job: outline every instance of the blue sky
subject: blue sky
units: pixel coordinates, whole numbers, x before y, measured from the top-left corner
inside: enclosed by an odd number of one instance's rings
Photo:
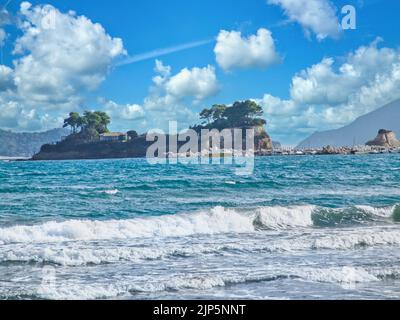
[[[97,109],[109,112],[113,118],[112,129],[116,130],[166,128],[168,120],[178,120],[181,128],[196,123],[200,109],[216,103],[230,104],[236,100],[255,99],[263,106],[268,123],[268,130],[274,139],[286,144],[295,144],[315,131],[335,128],[345,125],[361,115],[400,97],[399,2],[390,0],[329,1],[325,0],[220,0],[216,1],[168,0],[131,1],[127,0],[101,1],[80,0],[68,1],[33,1],[28,2],[2,0],[4,4],[0,21],[0,43],[2,47],[2,59],[0,63],[0,128],[18,131],[37,131],[57,127],[69,111],[76,110]],[[357,20],[356,30],[340,30],[342,7],[349,4],[356,8]],[[152,58],[131,63],[138,55]],[[161,49],[172,53],[157,56]],[[182,45],[194,47],[179,51]]]

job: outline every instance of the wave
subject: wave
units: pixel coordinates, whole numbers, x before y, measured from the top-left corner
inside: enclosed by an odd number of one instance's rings
[[[384,281],[386,279],[398,278],[399,271],[392,268],[381,270],[368,269],[361,267],[343,266],[345,267],[317,268],[307,267],[296,269],[268,269],[251,273],[239,272],[235,274],[231,273],[194,275],[176,275],[156,280],[145,278],[132,280],[131,278],[123,279],[113,283],[102,283],[95,286],[84,283],[80,283],[61,281],[53,286],[41,286],[34,292],[23,292],[26,294],[46,299],[61,299],[65,300],[82,299],[103,299],[121,297],[126,297],[149,293],[159,294],[163,292],[178,292],[186,290],[195,290],[204,291],[219,287],[224,287],[248,283],[259,283],[279,281],[284,281],[288,279],[317,283],[325,283],[339,285],[346,289],[352,289],[358,284]],[[0,297],[4,295],[0,291]]]
[[[171,259],[186,259],[209,255],[230,256],[237,254],[257,255],[262,254],[275,254],[284,255],[296,252],[315,250],[355,250],[377,247],[400,247],[400,232],[389,228],[380,229],[374,228],[364,228],[359,230],[347,230],[343,233],[326,234],[322,231],[317,233],[284,237],[272,238],[265,242],[260,237],[246,241],[230,242],[222,241],[218,243],[192,243],[188,247],[174,240],[170,242],[164,241],[162,245],[154,244],[150,246],[137,244],[135,239],[135,246],[130,243],[98,242],[86,243],[74,242],[55,244],[51,246],[44,246],[40,244],[19,244],[7,245],[0,248],[0,265],[32,264],[37,265],[56,265],[72,267],[93,265],[116,264],[123,262],[144,263],[148,261]]]
[[[124,262],[130,262],[139,263],[145,261],[159,260],[170,258],[188,258],[196,255],[215,254],[228,249],[223,246],[192,245],[188,247],[164,245],[163,246],[141,247],[123,246],[117,245],[105,247],[104,245],[97,242],[92,244],[76,245],[72,243],[58,246],[23,245],[9,247],[0,249],[0,264],[4,265],[13,264],[39,264],[46,265],[48,264],[72,267],[94,265],[110,264]]]
[[[384,231],[368,230],[364,230],[361,232],[344,234],[333,236],[328,236],[319,238],[315,240],[313,246],[312,244],[312,249],[325,249],[340,250],[353,249],[373,247],[380,246],[400,246],[400,231]]]
[[[95,221],[87,220],[71,220],[63,222],[49,222],[41,225],[25,226],[17,226],[0,229],[0,244],[21,243],[31,243],[77,241],[86,241],[161,237],[180,237],[209,234],[250,233],[265,230],[276,230],[313,227],[328,227],[370,222],[392,217],[400,210],[398,206],[382,208],[364,207],[354,207],[342,209],[330,209],[313,206],[296,206],[294,207],[263,207],[245,211],[218,207],[205,211],[189,214],[182,214],[124,220]]]

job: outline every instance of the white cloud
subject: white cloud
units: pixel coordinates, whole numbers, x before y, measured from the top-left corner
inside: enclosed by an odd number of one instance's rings
[[[36,110],[32,108],[28,108],[19,104],[19,103],[15,101],[5,100],[0,96],[0,108],[1,112],[0,121],[0,127],[4,129],[14,130],[18,127],[18,131],[34,131],[51,129],[57,127],[61,127],[63,123],[63,118],[59,116],[53,114],[45,113],[41,114]]]
[[[110,115],[113,120],[125,120],[136,121],[144,119],[145,113],[143,107],[137,104],[130,104],[120,105],[113,101],[101,99],[100,102],[104,106],[104,110]]]
[[[197,100],[202,100],[208,97],[215,95],[219,90],[217,78],[215,72],[215,68],[211,66],[208,66],[204,68],[198,68],[188,69],[186,68],[182,70],[177,74],[169,79],[169,80],[166,84],[166,89],[168,93],[179,98],[186,97],[193,97]]]
[[[348,54],[341,63],[337,63],[334,58],[327,58],[294,76],[292,80],[290,99],[285,100],[266,94],[262,99],[258,100],[264,107],[267,118],[270,122],[270,129],[272,133],[284,138],[288,133],[293,134],[293,138],[298,140],[305,135],[320,130],[334,129],[345,125],[362,115],[372,111],[388,103],[400,98],[400,50],[388,48],[378,48],[378,42],[374,42],[370,45],[358,48],[355,52]]]
[[[148,109],[166,109],[181,104],[183,100],[188,98],[193,100],[193,103],[198,103],[205,99],[215,95],[219,92],[219,86],[214,67],[210,66],[202,68],[195,67],[191,69],[185,68],[175,75],[171,75],[171,67],[163,65],[162,61],[156,60],[155,72],[159,74],[153,78],[154,85],[150,90],[150,94],[145,100],[145,107]]]
[[[356,100],[359,109],[366,112],[370,110],[370,105],[378,102],[381,100],[391,99],[399,94],[400,88],[397,91],[395,86],[398,80],[398,71],[400,67],[400,56],[398,50],[387,48],[377,48],[378,43],[374,41],[371,45],[358,48],[355,52],[348,55],[343,63],[337,66],[333,58],[327,58],[310,68],[301,72],[293,78],[291,90],[291,95],[293,100],[300,104],[323,105],[329,105],[333,107],[339,105],[348,104]],[[366,98],[374,95],[374,99]]]
[[[235,31],[228,32],[230,31],[221,30],[217,38],[217,43],[214,50],[217,62],[221,68],[227,71],[238,68],[244,69],[247,68],[264,68],[280,60],[275,48],[275,43],[271,33],[268,29],[260,28],[256,35],[252,35],[246,38],[242,37],[241,32]]]
[[[101,25],[93,22],[84,16],[78,16],[73,12],[63,13],[50,5],[41,5],[33,6],[28,2],[21,2],[18,27],[22,34],[16,41],[13,53],[15,56],[13,69],[5,66],[0,66],[0,115],[2,119],[2,126],[16,130],[27,129],[22,120],[12,120],[12,114],[16,109],[21,114],[20,118],[29,119],[36,124],[29,127],[38,127],[41,123],[44,129],[54,121],[52,127],[59,126],[59,115],[80,108],[88,93],[98,87],[106,77],[111,65],[116,58],[125,54],[122,40],[109,36]],[[9,116],[3,114],[7,108]],[[4,122],[8,118],[8,127]]]
[[[110,114],[113,119],[121,120],[115,129],[120,130],[126,130],[133,129],[142,132],[157,128],[167,130],[169,121],[177,121],[183,130],[198,121],[198,114],[191,108],[205,99],[214,95],[218,92],[219,87],[214,67],[210,66],[202,68],[195,67],[191,69],[185,68],[173,75],[171,66],[164,65],[161,61],[156,60],[154,71],[156,74],[153,78],[153,85],[150,87],[148,96],[144,100],[142,104],[119,104],[115,102],[103,99],[98,100],[103,110]]]
[[[10,68],[6,66],[2,65],[0,65],[0,95],[1,93],[2,92],[7,91],[13,88],[14,84],[13,75],[13,70]]]
[[[77,16],[71,12],[64,14],[49,5],[32,7],[29,3],[23,2],[20,7],[23,20],[20,26],[23,34],[16,42],[14,53],[24,55],[15,61],[15,80],[18,90],[19,97],[32,103],[46,105],[51,108],[58,108],[64,105],[70,107],[78,101],[82,92],[95,89],[104,80],[111,62],[117,57],[125,53],[121,39],[111,38],[100,24],[96,24],[83,16]]]
[[[329,0],[268,0],[268,4],[280,6],[284,11],[285,15],[292,21],[299,23],[304,29],[306,33],[314,32],[318,40],[322,40],[328,37],[337,38],[340,33],[339,21],[336,15],[336,9]]]

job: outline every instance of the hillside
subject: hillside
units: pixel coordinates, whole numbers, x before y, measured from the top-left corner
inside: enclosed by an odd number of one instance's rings
[[[375,137],[377,132],[381,129],[384,129],[394,131],[399,137],[400,133],[400,100],[396,100],[396,101],[374,111],[359,118],[352,123],[344,127],[339,129],[315,133],[299,144],[298,148],[320,148],[329,145],[335,147],[359,145],[363,145]]]
[[[6,131],[0,129],[0,156],[5,157],[30,157],[39,151],[42,145],[55,142],[60,141],[62,137],[68,134],[70,130],[62,129],[55,129],[44,132],[38,133],[17,133]]]

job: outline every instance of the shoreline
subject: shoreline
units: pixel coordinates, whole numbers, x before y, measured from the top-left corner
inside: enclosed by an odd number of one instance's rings
[[[316,156],[320,157],[329,156],[362,156],[385,155],[400,154],[400,151],[392,152],[387,151],[385,152],[346,153],[294,153],[286,154],[278,153],[262,154],[258,154],[254,155],[255,158],[276,157],[295,157]],[[89,158],[91,157],[83,158],[70,158],[48,159],[18,158],[20,157],[10,158],[0,158],[0,162],[39,162],[62,161],[93,161],[97,160],[101,161],[106,160],[118,160],[141,159],[146,159],[146,156],[138,157],[108,157],[106,158],[98,157]],[[219,158],[223,159],[225,156],[209,156],[210,159]],[[207,158],[205,157],[185,157],[183,156],[179,158],[184,158],[188,159],[193,158]],[[238,156],[238,158],[243,157],[252,157],[244,155],[242,156]],[[166,159],[169,160],[168,156]]]

